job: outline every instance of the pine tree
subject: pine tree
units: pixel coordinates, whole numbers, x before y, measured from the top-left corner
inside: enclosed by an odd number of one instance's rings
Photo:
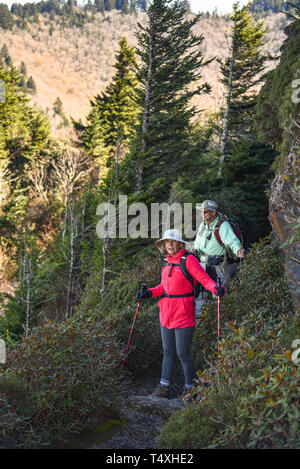
[[[280,61],[277,67],[266,74],[264,84],[260,91],[257,102],[255,120],[256,128],[259,138],[264,142],[280,151],[277,164],[281,164],[281,158],[285,157],[289,152],[293,141],[300,140],[299,133],[300,124],[299,120],[300,110],[300,102],[299,102],[300,90],[300,8],[293,4],[289,3],[291,10],[288,15],[293,21],[289,23],[285,29],[286,38],[281,47],[281,54]]]
[[[20,73],[25,76],[27,76],[27,68],[25,63],[23,62],[25,61],[22,61],[20,67]]]
[[[0,105],[0,157],[9,157],[9,169],[13,172],[14,176],[22,177],[26,162],[35,158],[40,150],[47,144],[50,133],[49,123],[45,118],[40,111],[33,110],[28,104],[28,99],[23,90],[19,87],[20,75],[18,71],[13,67],[6,70],[0,67],[0,78],[5,84],[5,102]]]
[[[200,14],[191,19],[185,19],[186,10],[182,7],[181,2],[171,2],[171,0],[154,0],[148,8],[148,20],[145,27],[139,24],[137,33],[138,45],[138,54],[141,60],[138,74],[142,89],[140,96],[140,101],[143,111],[140,133],[135,144],[135,153],[132,157],[136,166],[137,192],[141,191],[144,185],[154,180],[158,170],[160,177],[164,177],[168,187],[172,180],[184,163],[184,159],[189,145],[189,131],[191,119],[197,111],[190,104],[191,98],[203,92],[208,92],[210,87],[206,84],[199,84],[202,67],[209,63],[204,61],[200,48],[204,37],[193,34],[192,29],[200,20]]]
[[[53,109],[54,115],[57,115],[62,116],[63,114],[63,104],[60,98],[61,97],[57,97],[54,103],[53,104]]]
[[[231,54],[225,62],[221,64],[221,68],[222,76],[221,81],[226,88],[226,103],[224,113],[221,152],[221,165],[225,160],[226,156],[230,151],[230,142],[237,139],[248,137],[251,129],[251,124],[254,114],[257,96],[256,88],[262,81],[262,75],[267,57],[262,53],[263,41],[265,30],[262,22],[255,23],[253,18],[247,7],[240,8],[238,2],[234,4],[234,9],[232,17],[233,24],[231,30],[231,47],[230,45]]]
[[[137,5],[140,10],[146,12],[148,4],[148,0],[137,0]]]
[[[37,93],[36,92],[36,85],[34,80],[32,76],[30,76],[28,80],[26,86],[27,84],[27,87],[28,91],[29,91],[33,94]]]
[[[106,167],[113,165],[115,170],[118,171],[118,165],[125,152],[134,133],[134,127],[137,122],[139,108],[136,102],[136,91],[138,84],[135,72],[136,61],[135,57],[134,50],[128,46],[126,39],[122,38],[119,42],[120,48],[116,56],[116,62],[114,66],[116,72],[111,82],[101,95],[97,95],[91,103],[92,108],[87,118],[88,124],[84,129],[82,133],[81,138],[85,145],[98,160],[101,166],[102,177],[106,172]]]
[[[10,30],[13,28],[14,22],[13,16],[6,5],[2,3],[0,5],[0,27],[4,29],[5,30]]]
[[[8,49],[6,44],[3,44],[3,45],[0,52],[0,66],[2,65],[8,67],[10,67],[12,64],[12,60],[9,54]]]

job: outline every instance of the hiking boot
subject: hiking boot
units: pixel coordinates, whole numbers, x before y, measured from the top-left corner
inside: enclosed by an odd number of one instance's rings
[[[155,390],[153,394],[156,397],[165,398],[169,398],[169,386],[159,384]]]

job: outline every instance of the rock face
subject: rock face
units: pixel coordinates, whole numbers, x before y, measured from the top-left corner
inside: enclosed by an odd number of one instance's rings
[[[300,229],[299,225],[300,221],[300,185],[299,156],[299,146],[295,144],[286,158],[285,158],[283,170],[275,178],[271,186],[269,202],[269,218],[275,237],[283,244],[282,250],[285,260],[284,267],[287,280],[289,284],[296,311],[300,310],[300,249],[299,236],[291,244],[290,240]]]

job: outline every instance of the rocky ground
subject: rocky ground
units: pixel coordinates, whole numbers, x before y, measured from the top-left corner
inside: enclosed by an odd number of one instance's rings
[[[101,443],[90,446],[89,449],[153,449],[157,447],[157,440],[161,428],[171,414],[184,406],[183,400],[178,397],[182,387],[177,383],[172,387],[172,391],[169,399],[154,397],[153,392],[157,384],[149,381],[148,383],[136,386],[134,389],[128,390],[123,395],[120,402],[120,408],[121,420],[125,425],[121,427],[107,440]]]
[[[153,393],[159,381],[157,372],[136,379],[131,376],[130,383],[125,383],[112,416],[102,421],[90,428],[83,430],[80,434],[67,441],[57,442],[50,448],[57,449],[116,449],[120,450],[131,449],[157,449],[157,441],[161,430],[169,417],[185,405],[180,397],[184,385],[180,367],[178,366],[171,386],[169,399],[161,398],[157,398]]]

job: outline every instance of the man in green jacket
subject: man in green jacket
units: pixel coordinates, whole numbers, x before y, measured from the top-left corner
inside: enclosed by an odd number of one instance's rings
[[[237,272],[238,266],[237,262],[230,262],[228,255],[229,249],[239,258],[245,258],[245,252],[239,239],[228,221],[223,221],[218,230],[223,247],[219,242],[215,234],[216,229],[220,220],[220,215],[218,212],[218,206],[216,202],[211,200],[205,200],[200,207],[202,214],[203,222],[199,227],[194,244],[194,248],[197,252],[201,263],[210,277],[216,281],[218,276],[221,278],[221,282],[227,290],[230,282]]]

